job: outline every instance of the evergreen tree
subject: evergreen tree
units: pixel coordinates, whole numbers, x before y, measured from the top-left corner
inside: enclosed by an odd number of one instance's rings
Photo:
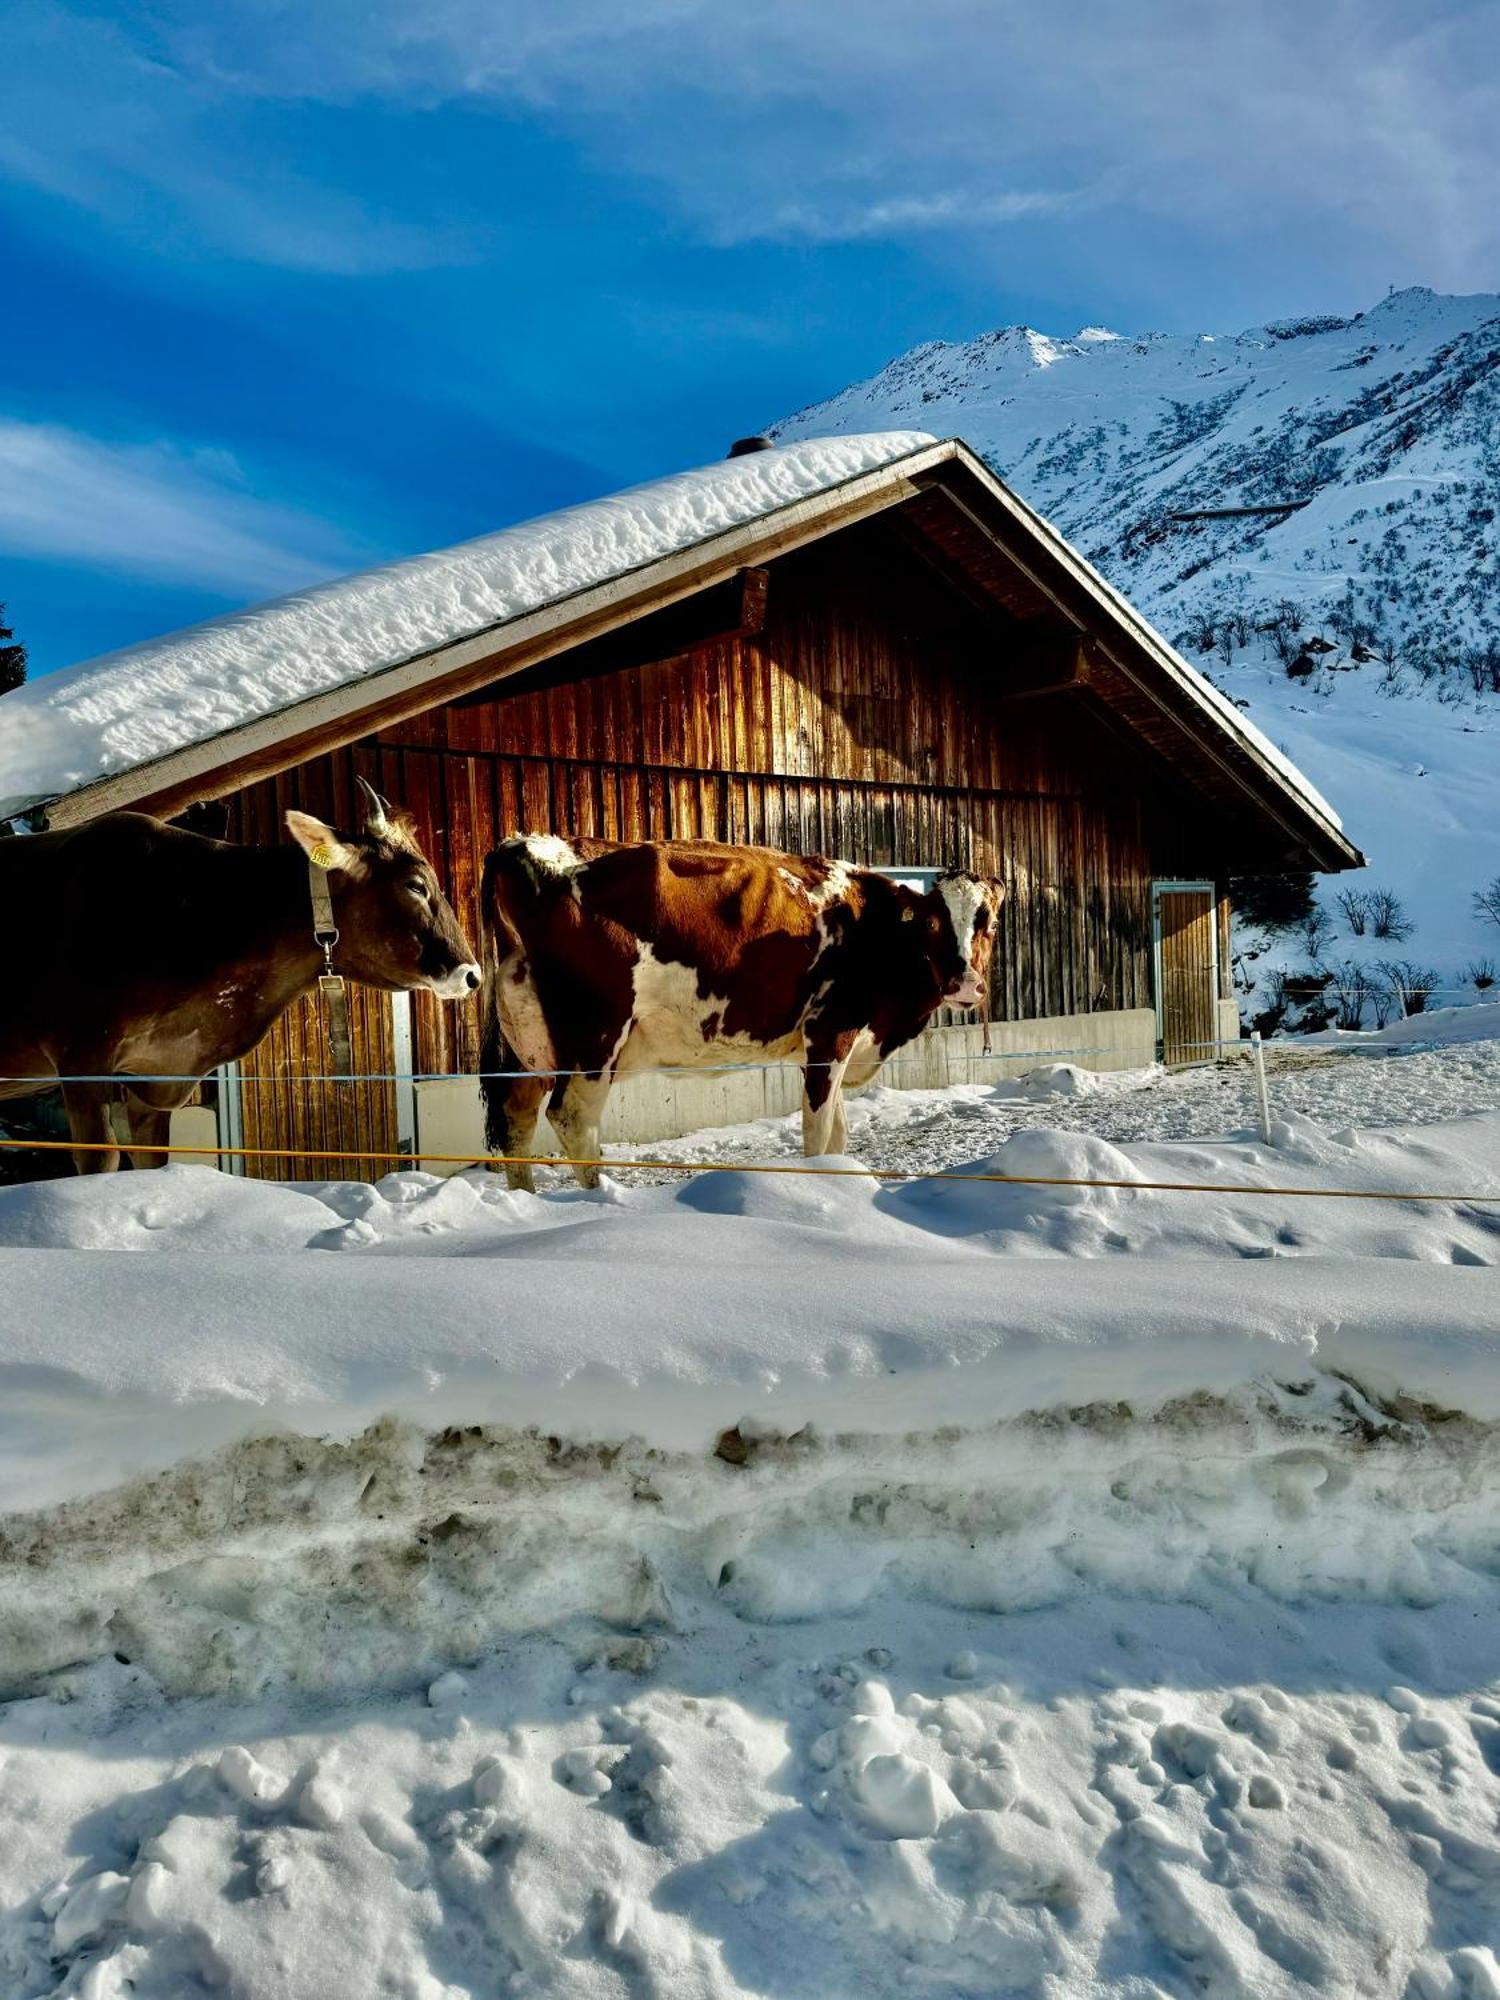
[[[1272,931],[1290,930],[1302,924],[1314,911],[1313,876],[1305,872],[1289,872],[1284,874],[1234,878],[1229,883],[1232,906],[1241,923],[1257,925]]]
[[[24,645],[14,641],[13,631],[4,622],[5,605],[0,601],[0,694],[20,686],[25,680],[27,673],[27,653]]]

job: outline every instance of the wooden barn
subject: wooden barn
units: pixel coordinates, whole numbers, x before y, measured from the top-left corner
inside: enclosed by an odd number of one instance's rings
[[[916,879],[953,865],[1001,875],[1009,886],[994,974],[994,1058],[982,1060],[973,1022],[937,1025],[885,1077],[898,1085],[981,1079],[1064,1056],[1093,1068],[1210,1060],[1239,1030],[1228,965],[1228,876],[1361,864],[1333,811],[1270,744],[962,443],[899,433],[766,449],[257,610],[38,681],[0,702],[0,811],[64,826],[121,806],[227,826],[229,838],[275,842],[289,805],[352,820],[357,774],[407,807],[472,936],[485,851],[516,829],[632,838],[694,836],[820,852]],[[478,1067],[476,1008],[362,991],[355,1000],[355,1070],[383,1081],[328,1084],[324,1028],[311,1001],[294,1010],[215,1094],[216,1143],[397,1152],[481,1150],[477,1093],[471,1083],[419,1079]],[[614,1095],[609,1135],[634,1141],[794,1106],[793,1075],[637,1079]]]

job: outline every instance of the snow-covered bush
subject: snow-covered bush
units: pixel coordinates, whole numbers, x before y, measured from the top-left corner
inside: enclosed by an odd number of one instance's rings
[[[1370,932],[1375,938],[1392,942],[1403,942],[1411,936],[1415,928],[1414,922],[1407,916],[1400,898],[1389,888],[1377,888],[1368,892],[1367,907]]]
[[[1335,899],[1345,919],[1352,936],[1361,937],[1366,934],[1370,913],[1370,900],[1368,892],[1344,889],[1339,891]]]
[[[1335,977],[1326,967],[1311,965],[1306,967],[1287,971],[1283,976],[1283,988],[1287,1003],[1286,1028],[1300,1034],[1320,1032],[1329,1026],[1334,1016],[1334,1008],[1330,1001],[1329,991]]]
[[[1328,993],[1333,1003],[1335,1025],[1342,1030],[1354,1031],[1361,1028],[1371,989],[1369,969],[1353,960],[1346,960],[1333,968]]]
[[[1321,957],[1333,935],[1334,925],[1328,913],[1321,905],[1314,903],[1312,908],[1296,927],[1297,933],[1310,960],[1316,963]]]
[[[1429,999],[1439,986],[1439,975],[1432,967],[1423,967],[1412,961],[1382,960],[1373,968],[1384,980],[1404,1016],[1424,1013]]]

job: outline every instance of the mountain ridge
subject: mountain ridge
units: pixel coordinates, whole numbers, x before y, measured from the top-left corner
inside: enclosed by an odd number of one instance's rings
[[[1231,617],[1263,625],[1290,603],[1306,620],[1424,680],[1473,678],[1475,652],[1493,654],[1493,687],[1500,681],[1500,295],[1449,296],[1415,285],[1356,315],[1304,314],[1229,334],[1122,334],[1093,325],[1061,338],[1024,325],[1000,327],[966,342],[924,341],[871,376],[772,425],[777,441],[843,430],[909,425],[963,436],[1175,640]],[[1211,517],[1226,507],[1279,511]]]

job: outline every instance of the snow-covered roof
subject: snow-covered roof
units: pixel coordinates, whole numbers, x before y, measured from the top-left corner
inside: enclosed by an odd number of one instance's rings
[[[333,581],[42,677],[0,700],[0,820],[53,800],[53,822],[63,825],[120,806],[209,796],[245,758],[292,753],[299,740],[350,741],[395,704],[431,706],[453,690],[453,674],[497,673],[497,656],[540,641],[554,648],[595,615],[633,616],[665,589],[696,589],[704,575],[757,559],[796,538],[910,496],[915,476],[967,483],[971,495],[1002,511],[1074,601],[1072,617],[1123,643],[1150,680],[1169,689],[1179,725],[1216,760],[1230,738],[1241,780],[1326,867],[1358,863],[1332,808],[1285,757],[1198,673],[1041,517],[1015,495],[962,442],[901,430],[797,441],[733,458],[522,523],[467,543]]]
[[[407,660],[488,630],[834,487],[935,443],[927,433],[905,430],[811,440],[729,459],[519,524],[454,547],[387,564],[75,665],[25,684],[0,704],[0,817],[64,794]]]

